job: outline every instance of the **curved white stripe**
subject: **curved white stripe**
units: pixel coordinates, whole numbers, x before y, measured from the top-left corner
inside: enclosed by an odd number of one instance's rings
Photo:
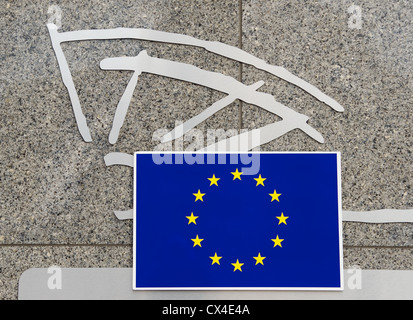
[[[131,98],[133,94],[132,89],[136,85],[139,75],[143,72],[159,75],[196,84],[216,90],[227,94],[232,97],[232,100],[239,99],[247,103],[258,106],[294,124],[295,128],[303,131],[318,142],[323,143],[324,139],[320,133],[307,124],[308,117],[293,110],[277,102],[274,97],[268,94],[256,91],[256,88],[262,85],[262,81],[250,86],[248,86],[231,77],[218,73],[202,70],[195,66],[173,61],[155,58],[149,56],[146,51],[142,51],[135,57],[130,57],[112,58],[104,59],[101,63],[101,68],[105,70],[136,70],[132,79],[133,86],[129,86],[117,108],[110,137],[110,143],[114,144],[119,136],[119,132],[124,122],[130,103]]]
[[[119,165],[123,166],[134,167],[134,157],[135,156],[124,153],[111,153],[107,155],[104,158],[106,166],[112,166]],[[114,211],[115,216],[120,220],[122,221],[127,220],[133,220],[133,217],[134,211],[132,208],[131,210],[123,211]]]
[[[53,24],[48,24],[48,27],[52,41],[52,45],[54,49],[61,72],[62,80],[68,91],[75,117],[78,127],[78,129],[83,138],[87,142],[92,142],[92,138],[86,119],[85,115],[83,113],[78,95],[72,77],[68,64],[62,49],[60,43],[55,41],[59,34],[57,26]]]
[[[253,66],[258,69],[269,73],[302,89],[320,101],[324,102],[333,109],[339,112],[343,112],[344,108],[335,100],[324,93],[319,89],[302,79],[294,75],[283,67],[270,65],[263,60],[252,55],[241,49],[220,42],[200,40],[190,36],[147,29],[127,28],[118,28],[114,29],[94,30],[83,30],[61,33],[53,32],[52,41],[57,41],[59,45],[64,42],[92,40],[131,39],[142,40],[165,43],[184,45],[203,48],[210,52],[227,58]],[[49,30],[58,30],[56,26],[52,24],[48,24]]]
[[[351,222],[370,223],[374,224],[397,223],[413,223],[413,210],[379,210],[381,211],[363,212],[343,212],[343,222]],[[115,214],[119,220],[133,220],[133,210],[132,210],[122,212],[120,211],[115,212]]]
[[[387,210],[383,210],[367,212],[355,212],[343,211],[343,221],[348,222],[356,222],[377,224],[394,223],[413,223],[413,209],[407,210],[397,210],[389,209]]]
[[[114,165],[127,166],[133,168],[134,166],[134,157],[135,156],[124,153],[110,153],[104,157],[105,162],[106,166],[116,166]]]
[[[127,220],[133,220],[134,211],[132,208],[131,210],[123,211],[116,211],[114,212],[116,217],[120,220],[122,221]]]

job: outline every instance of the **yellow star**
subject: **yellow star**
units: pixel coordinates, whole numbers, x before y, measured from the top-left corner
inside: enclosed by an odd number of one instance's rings
[[[211,260],[212,258],[213,263],[212,261],[212,265],[216,264],[220,265],[220,261],[222,258],[223,257],[218,257],[217,253],[216,252],[214,257],[210,257]]]
[[[231,172],[232,175],[234,175],[234,179],[233,180],[239,179],[240,181],[241,179],[241,175],[243,175],[243,174],[241,171],[240,173],[238,169],[236,169],[236,172]]]
[[[194,216],[193,212],[192,214],[191,212],[191,216],[188,216],[186,217],[189,221],[188,225],[192,223],[196,225],[196,219],[200,218],[198,216]]]
[[[256,261],[256,265],[260,264],[264,265],[263,260],[267,258],[266,257],[262,257],[260,253],[259,253],[258,257],[253,257]]]
[[[276,190],[275,189],[273,194],[268,194],[272,197],[272,201],[271,202],[275,201],[275,200],[279,202],[280,202],[279,199],[279,197],[283,194],[277,194]]]
[[[192,194],[196,197],[195,203],[196,202],[199,200],[201,200],[203,203],[203,196],[205,196],[205,194],[202,194],[200,190],[199,189],[198,193],[194,194],[196,193]]]
[[[200,246],[198,247],[202,247],[201,242],[205,240],[204,239],[200,239],[198,235],[197,235],[196,239],[190,239],[194,242],[194,246],[192,247]]]
[[[266,178],[262,178],[261,174],[260,174],[259,178],[257,178],[253,179],[257,181],[257,186],[256,184],[257,188],[259,185],[265,186],[264,183],[265,180],[267,180]]]
[[[207,179],[211,181],[210,187],[211,186],[215,185],[218,186],[218,183],[217,183],[220,179],[221,178],[216,178],[215,175],[215,173],[212,178],[209,178]]]
[[[237,258],[237,262],[236,263],[232,263],[232,264],[234,267],[234,272],[238,270],[242,272],[242,271],[241,267],[245,264],[244,263],[240,263],[238,259]]]
[[[277,219],[279,220],[279,224],[280,226],[283,222],[286,226],[287,224],[286,220],[290,218],[289,217],[285,217],[283,213],[282,214],[279,218],[278,216]]]
[[[281,243],[285,240],[284,239],[280,239],[278,235],[277,234],[277,238],[275,239],[271,239],[274,243],[274,248],[278,246],[282,248],[282,247]]]

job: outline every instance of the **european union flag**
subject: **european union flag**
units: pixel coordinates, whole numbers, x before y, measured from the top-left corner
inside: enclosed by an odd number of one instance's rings
[[[265,153],[253,154],[250,168],[243,164],[242,155],[234,154],[214,154],[196,155],[184,154],[164,154],[136,153],[135,160],[134,278],[134,289],[166,290],[185,289],[208,289],[329,290],[342,290],[341,188],[340,155],[336,153]]]

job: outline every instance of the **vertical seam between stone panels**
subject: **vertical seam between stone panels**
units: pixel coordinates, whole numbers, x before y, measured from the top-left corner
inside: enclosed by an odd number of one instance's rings
[[[243,49],[243,38],[242,40],[243,32],[243,0],[239,0],[238,3],[238,16],[239,21],[238,25],[239,33],[239,39],[238,44],[240,49]],[[239,101],[239,105],[238,112],[239,112],[238,117],[238,128],[239,132],[241,132],[243,125],[243,119],[242,115],[243,103],[240,99]],[[243,64],[244,63],[240,62],[239,69],[239,81],[243,83]]]

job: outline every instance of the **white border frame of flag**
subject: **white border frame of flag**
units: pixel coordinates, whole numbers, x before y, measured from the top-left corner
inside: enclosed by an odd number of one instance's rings
[[[277,288],[267,287],[263,288],[255,287],[249,287],[245,288],[241,287],[231,287],[227,288],[223,287],[215,287],[197,288],[193,287],[189,288],[182,287],[176,288],[137,288],[136,285],[136,217],[137,200],[136,193],[136,176],[137,172],[136,160],[136,156],[140,154],[160,154],[165,155],[184,154],[197,154],[197,152],[190,152],[164,151],[160,152],[150,151],[134,152],[134,167],[133,188],[134,192],[133,199],[134,210],[133,221],[133,283],[132,287],[134,291],[333,291],[344,291],[343,241],[342,198],[341,156],[341,152],[219,152],[198,152],[202,154],[230,154],[237,154],[239,155],[244,154],[248,155],[255,154],[275,154],[279,155],[298,154],[296,155],[305,154],[323,155],[332,154],[337,155],[338,206],[338,215],[339,228],[338,232],[339,236],[340,272],[340,288]]]

